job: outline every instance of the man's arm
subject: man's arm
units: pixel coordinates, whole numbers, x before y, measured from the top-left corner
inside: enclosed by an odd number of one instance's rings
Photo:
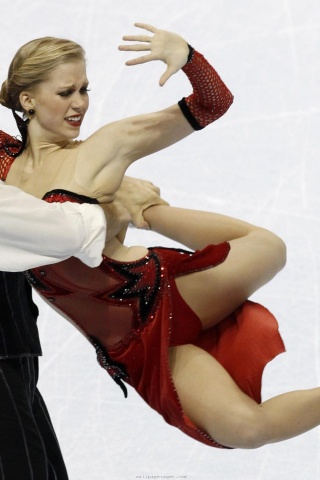
[[[143,212],[150,207],[156,205],[169,205],[168,202],[160,197],[160,189],[150,181],[126,176],[124,176],[121,186],[115,195],[115,200],[119,201],[128,211],[131,217],[131,220],[135,227],[142,229],[148,229],[150,228],[143,216]]]
[[[56,263],[74,255],[91,267],[99,265],[106,236],[106,221],[102,209],[96,205],[66,203],[62,204],[54,203],[50,204],[29,195],[14,187],[5,185],[0,181],[0,269],[6,271],[21,271],[41,265]]]
[[[121,187],[115,196],[115,201],[107,205],[99,205],[69,203],[48,203],[31,196],[12,186],[6,185],[0,181],[0,270],[7,271],[21,271],[42,265],[57,263],[74,255],[89,266],[94,267],[100,264],[102,259],[102,252],[106,241],[111,239],[125,229],[130,220],[139,228],[148,228],[148,224],[143,219],[143,211],[152,205],[168,205],[159,195],[160,189],[148,181],[125,176]]]

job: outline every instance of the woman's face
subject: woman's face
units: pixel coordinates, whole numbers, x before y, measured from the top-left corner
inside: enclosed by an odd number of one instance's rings
[[[57,67],[50,73],[49,77],[45,82],[41,83],[32,96],[33,102],[33,107],[36,112],[30,123],[30,133],[35,131],[39,139],[52,142],[74,139],[79,135],[82,122],[89,105],[88,90],[88,80],[86,74],[86,69],[85,62],[80,60],[75,62],[62,64]]]

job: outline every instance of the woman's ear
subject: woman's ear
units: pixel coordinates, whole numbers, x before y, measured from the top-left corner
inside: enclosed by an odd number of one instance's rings
[[[19,96],[19,98],[21,106],[25,112],[28,112],[29,110],[34,108],[34,102],[31,96],[28,92],[21,92]]]

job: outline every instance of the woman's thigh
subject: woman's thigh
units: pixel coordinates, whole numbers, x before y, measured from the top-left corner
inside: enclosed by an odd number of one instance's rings
[[[183,409],[188,416],[198,427],[211,436],[216,442],[228,447],[251,448],[254,442],[259,442],[263,443],[268,434],[267,420],[258,404],[244,393],[240,389],[222,366],[212,357],[208,353],[193,345],[185,345],[171,348],[169,356],[172,378]]]
[[[201,271],[188,274],[175,279],[177,287],[182,297],[192,310],[198,315],[204,328],[208,328],[216,324],[236,309],[258,289],[272,279],[277,272],[283,268],[285,257],[285,245],[275,237],[262,236],[259,232],[230,242],[231,249],[228,256],[224,262],[218,266]]]

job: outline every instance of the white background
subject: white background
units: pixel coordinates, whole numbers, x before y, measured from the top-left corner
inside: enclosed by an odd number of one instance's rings
[[[235,102],[226,116],[213,125],[171,148],[138,163],[127,173],[151,180],[161,187],[163,196],[174,205],[216,211],[241,218],[273,230],[287,242],[288,262],[284,272],[254,296],[277,316],[287,351],[268,366],[264,375],[263,397],[267,398],[290,389],[307,388],[319,385],[319,301],[320,177],[319,156],[320,8],[318,0],[200,0],[196,2],[140,0],[95,0],[7,1],[1,0],[0,50],[1,54],[0,78],[5,79],[9,62],[20,45],[34,38],[49,35],[65,37],[81,42],[87,53],[89,78],[91,83],[91,106],[81,134],[82,139],[103,124],[125,116],[159,109],[174,103],[191,90],[183,73],[178,73],[162,90],[157,83],[164,66],[160,63],[128,68],[123,65],[128,54],[116,50],[123,34],[134,32],[133,23],[140,20],[179,33],[210,60],[235,95]],[[71,480],[133,480],[137,478],[186,478],[190,480],[284,480],[320,480],[320,441],[317,429],[296,439],[250,451],[220,451],[195,442],[168,425],[130,390],[128,400],[124,399],[120,390],[96,363],[94,351],[75,329],[39,302],[41,313],[39,324],[44,353],[41,363],[40,387],[49,408],[64,454]],[[130,230],[129,241],[135,243],[173,245],[148,233]],[[1,129],[17,134],[9,111],[1,108]]]

